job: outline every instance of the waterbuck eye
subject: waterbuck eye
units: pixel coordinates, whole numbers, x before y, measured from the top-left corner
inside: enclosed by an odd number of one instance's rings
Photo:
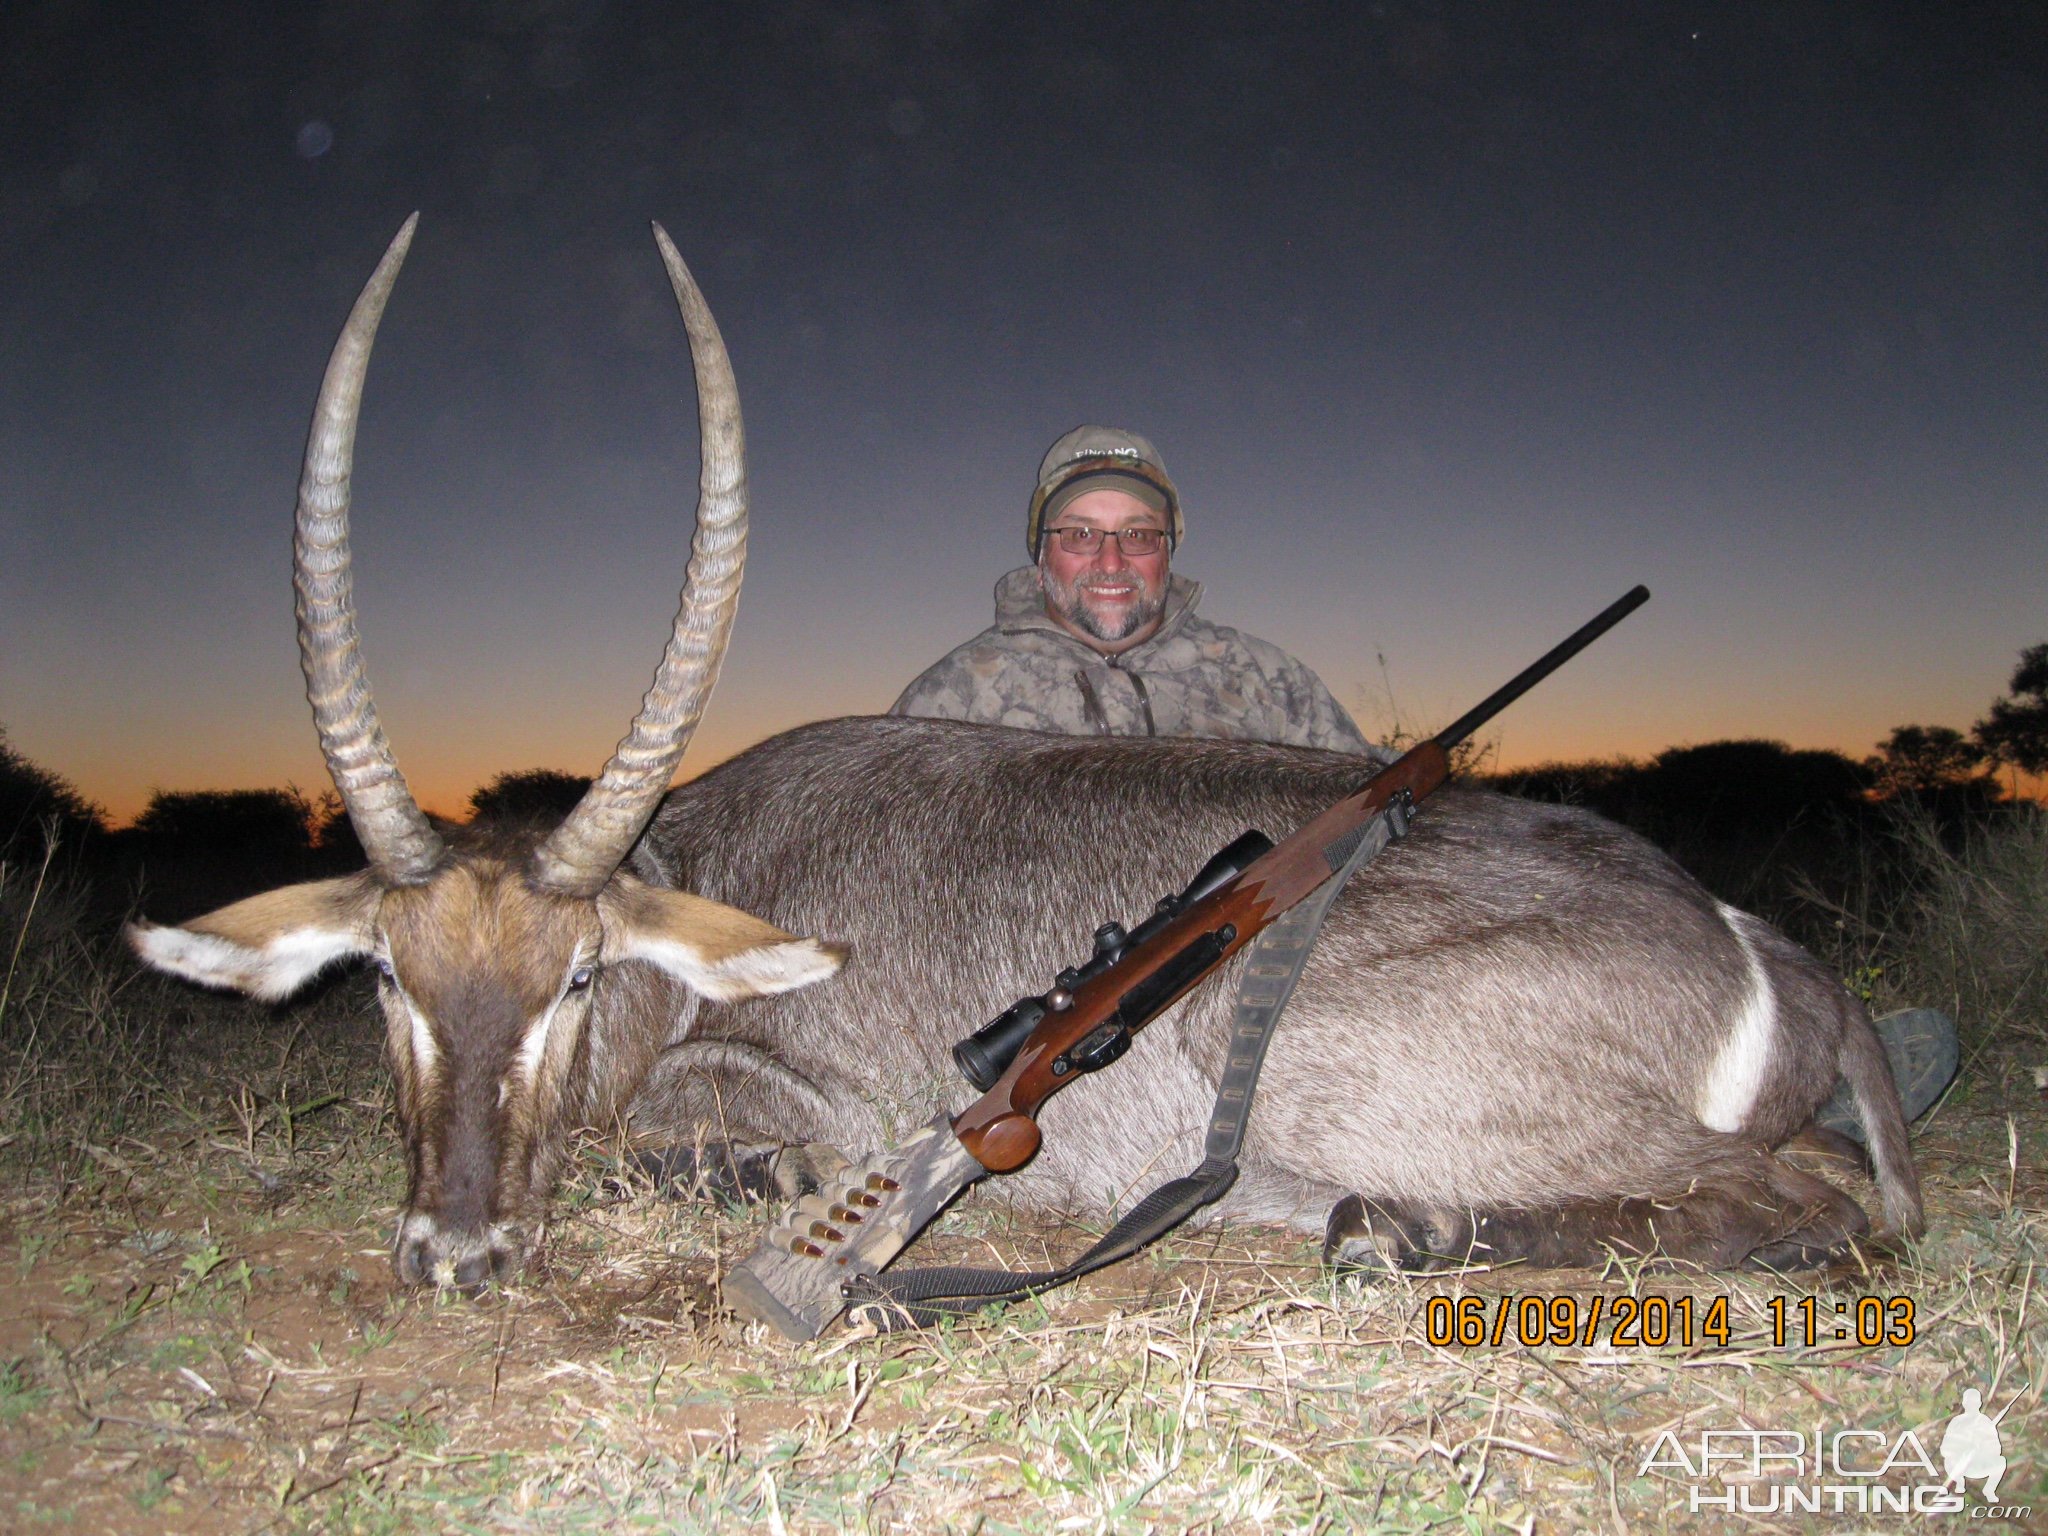
[[[386,957],[377,957],[374,962],[376,968],[381,978],[386,981],[395,982],[395,969],[393,963]]]
[[[573,992],[585,990],[591,983],[595,973],[595,966],[581,966],[572,972],[568,981],[567,990]]]

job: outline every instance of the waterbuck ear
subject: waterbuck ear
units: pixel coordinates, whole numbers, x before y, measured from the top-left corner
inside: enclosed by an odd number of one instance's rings
[[[831,977],[844,962],[844,948],[794,936],[741,910],[689,893],[652,887],[621,874],[600,895],[609,955],[616,959],[640,959],[661,967],[704,996],[720,1001],[784,992]]]
[[[145,962],[183,978],[211,986],[234,989],[269,1002],[287,998],[331,962],[368,953],[373,945],[373,925],[381,893],[373,880],[367,874],[290,886],[237,902],[178,927],[138,922],[124,930],[130,943]]]

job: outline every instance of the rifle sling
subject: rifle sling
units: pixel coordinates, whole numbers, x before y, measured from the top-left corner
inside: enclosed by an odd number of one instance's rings
[[[1203,1161],[1195,1170],[1156,1188],[1134,1206],[1082,1255],[1056,1271],[1026,1271],[950,1266],[858,1277],[845,1287],[853,1320],[871,1321],[880,1331],[931,1326],[943,1317],[969,1315],[986,1307],[1022,1300],[1060,1286],[1133,1255],[1221,1197],[1233,1186],[1254,1090],[1274,1028],[1303,971],[1314,942],[1339,892],[1357,870],[1406,832],[1411,809],[1405,795],[1324,850],[1334,876],[1267,926],[1251,944],[1233,1015],[1229,1053],[1207,1129]]]

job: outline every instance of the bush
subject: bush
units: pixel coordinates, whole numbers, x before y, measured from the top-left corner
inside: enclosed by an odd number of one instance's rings
[[[331,872],[313,844],[319,810],[299,790],[156,792],[131,827],[111,837],[124,881],[140,898],[147,915],[158,921],[180,921],[258,892]]]
[[[575,808],[592,783],[591,778],[543,768],[502,773],[470,797],[473,823],[512,824],[533,822],[551,826],[559,823]]]
[[[104,813],[99,806],[81,796],[67,780],[22,756],[7,740],[4,727],[0,727],[0,861],[15,867],[42,861],[47,831],[70,861],[105,831]]]
[[[1625,759],[1544,765],[1491,776],[1482,781],[1503,793],[1583,805],[1633,829],[1670,853],[1718,897],[1797,929],[1809,887],[1835,902],[1845,900],[1863,872],[1864,850],[1875,820],[1868,796],[1872,776],[1867,768],[1831,751],[1797,750],[1771,740],[1731,740],[1669,749],[1645,763]]]

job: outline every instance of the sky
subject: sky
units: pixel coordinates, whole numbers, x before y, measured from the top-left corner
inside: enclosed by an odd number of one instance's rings
[[[1441,726],[1636,581],[1654,601],[1499,722],[1500,763],[1629,754],[1742,735],[1863,754],[1899,723],[1970,726],[2048,622],[2048,10],[2031,4],[1388,4],[606,3],[120,5],[18,0],[0,18],[0,721],[12,745],[125,818],[154,790],[326,784],[298,677],[289,585],[290,508],[317,381],[352,296],[407,213],[422,219],[371,367],[356,460],[355,571],[370,675],[396,754],[424,804],[451,812],[494,773],[539,765],[593,773],[626,725],[659,655],[685,561],[696,468],[688,357],[646,225],[660,219],[693,265],[730,343],[746,413],[753,492],[751,557],[729,661],[685,774],[803,720],[884,710],[911,676],[989,622],[994,581],[1017,564],[1038,456],[1079,421],[1126,425],[1157,442],[1184,496],[1189,531],[1174,568],[1205,584],[1202,612],[1299,654],[1372,733]]]

